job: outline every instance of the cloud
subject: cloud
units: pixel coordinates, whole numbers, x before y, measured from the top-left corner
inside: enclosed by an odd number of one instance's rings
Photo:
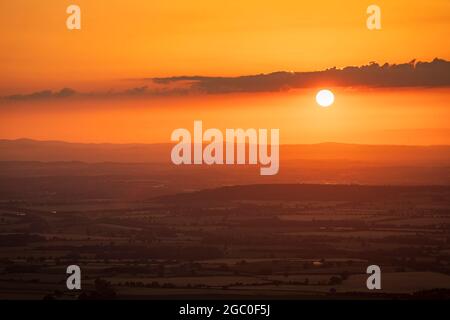
[[[139,86],[123,90],[114,90],[90,92],[79,92],[69,88],[64,88],[58,91],[44,90],[26,94],[17,94],[0,97],[0,102],[15,101],[31,101],[52,100],[70,98],[76,98],[113,99],[127,97],[156,97],[165,96],[182,95],[190,93],[188,89],[170,87],[150,88],[147,86]]]
[[[19,94],[1,97],[0,101],[12,101],[54,99],[58,99],[79,97],[96,98],[147,97],[175,96],[191,94],[217,94],[255,92],[273,92],[304,88],[324,86],[351,87],[363,86],[368,87],[439,87],[450,86],[450,62],[437,58],[430,62],[418,62],[414,60],[408,63],[398,64],[386,64],[380,65],[374,62],[361,66],[350,66],[340,69],[334,67],[323,71],[303,72],[287,72],[283,71],[266,74],[249,75],[234,77],[177,76],[173,77],[138,79],[134,79],[144,84],[129,89],[116,91],[114,90],[83,93],[69,88],[65,88],[58,91],[45,90],[27,94]]]
[[[3,97],[3,99],[10,100],[37,100],[41,99],[58,98],[65,98],[73,96],[77,94],[78,93],[74,90],[69,88],[64,88],[60,90],[55,92],[54,92],[50,90],[44,90],[28,94],[19,94],[7,96]]]
[[[281,91],[291,89],[313,87],[327,85],[346,87],[364,86],[369,87],[437,87],[450,85],[450,62],[437,58],[430,62],[418,62],[414,60],[408,63],[400,64],[388,64],[380,65],[374,62],[360,67],[349,66],[342,69],[333,68],[322,71],[306,72],[282,72],[234,77],[214,77],[188,76],[161,78],[152,78],[157,84],[168,84],[176,82],[185,82],[190,83],[190,89],[197,92],[209,93],[262,92]]]

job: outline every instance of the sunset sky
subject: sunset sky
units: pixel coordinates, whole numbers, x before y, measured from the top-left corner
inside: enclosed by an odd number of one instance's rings
[[[0,97],[0,139],[26,138],[86,142],[168,142],[172,130],[181,127],[191,127],[194,119],[203,120],[207,127],[253,127],[280,128],[282,143],[315,143],[329,141],[378,144],[450,144],[449,107],[450,91],[448,86],[409,87],[331,86],[336,96],[336,103],[328,109],[319,108],[313,99],[320,84],[286,90],[254,92],[191,93],[186,95],[133,96],[128,90],[155,85],[150,79],[187,75],[235,77],[282,71],[303,72],[366,65],[373,61],[392,64],[407,63],[413,59],[430,62],[435,58],[450,60],[450,1],[388,0],[364,1],[359,0],[277,1],[234,1],[230,3],[211,1],[84,0],[70,1],[53,0],[37,1],[16,0],[0,2]],[[46,90],[57,92],[64,88],[84,93],[81,97],[29,99],[14,101],[4,98],[11,95],[26,95]],[[370,31],[366,28],[366,7],[373,3],[380,5],[382,14],[382,30]],[[65,24],[67,6],[73,3],[81,6],[82,30],[68,31]],[[110,92],[128,92],[114,97]]]

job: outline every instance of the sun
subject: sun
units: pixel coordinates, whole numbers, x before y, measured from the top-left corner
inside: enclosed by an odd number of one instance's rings
[[[334,102],[334,96],[333,92],[327,89],[321,89],[316,95],[316,103],[322,107],[327,107],[331,106]]]

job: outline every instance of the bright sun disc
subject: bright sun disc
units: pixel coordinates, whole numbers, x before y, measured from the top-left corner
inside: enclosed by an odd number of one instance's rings
[[[334,95],[330,90],[324,89],[318,92],[316,96],[316,103],[323,107],[328,107],[333,104],[334,100]]]

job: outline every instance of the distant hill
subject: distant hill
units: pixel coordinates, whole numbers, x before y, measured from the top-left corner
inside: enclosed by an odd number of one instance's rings
[[[103,162],[138,163],[165,163],[170,164],[170,150],[174,144],[105,144],[71,143],[56,141],[39,141],[27,139],[19,139],[17,140],[0,140],[0,161],[34,161],[51,162],[60,161]],[[280,154],[281,161],[288,162],[299,160],[312,160],[364,162],[368,164],[412,166],[450,166],[450,146],[407,146],[385,145],[366,145],[331,143],[315,144],[281,145]]]
[[[16,140],[0,140],[0,161],[32,161],[53,162],[62,161],[101,162],[140,163],[146,162],[161,163],[170,161],[170,150],[171,146],[168,144],[115,144],[103,143],[99,144],[89,143],[71,143],[59,141],[39,141],[28,139],[20,139]]]
[[[199,203],[211,201],[226,201],[241,200],[264,201],[375,201],[411,199],[411,197],[418,198],[425,198],[440,197],[440,199],[450,199],[450,186],[374,186],[352,185],[310,184],[263,184],[261,185],[252,185],[230,186],[193,192],[159,197],[158,200],[163,202],[178,203]]]

